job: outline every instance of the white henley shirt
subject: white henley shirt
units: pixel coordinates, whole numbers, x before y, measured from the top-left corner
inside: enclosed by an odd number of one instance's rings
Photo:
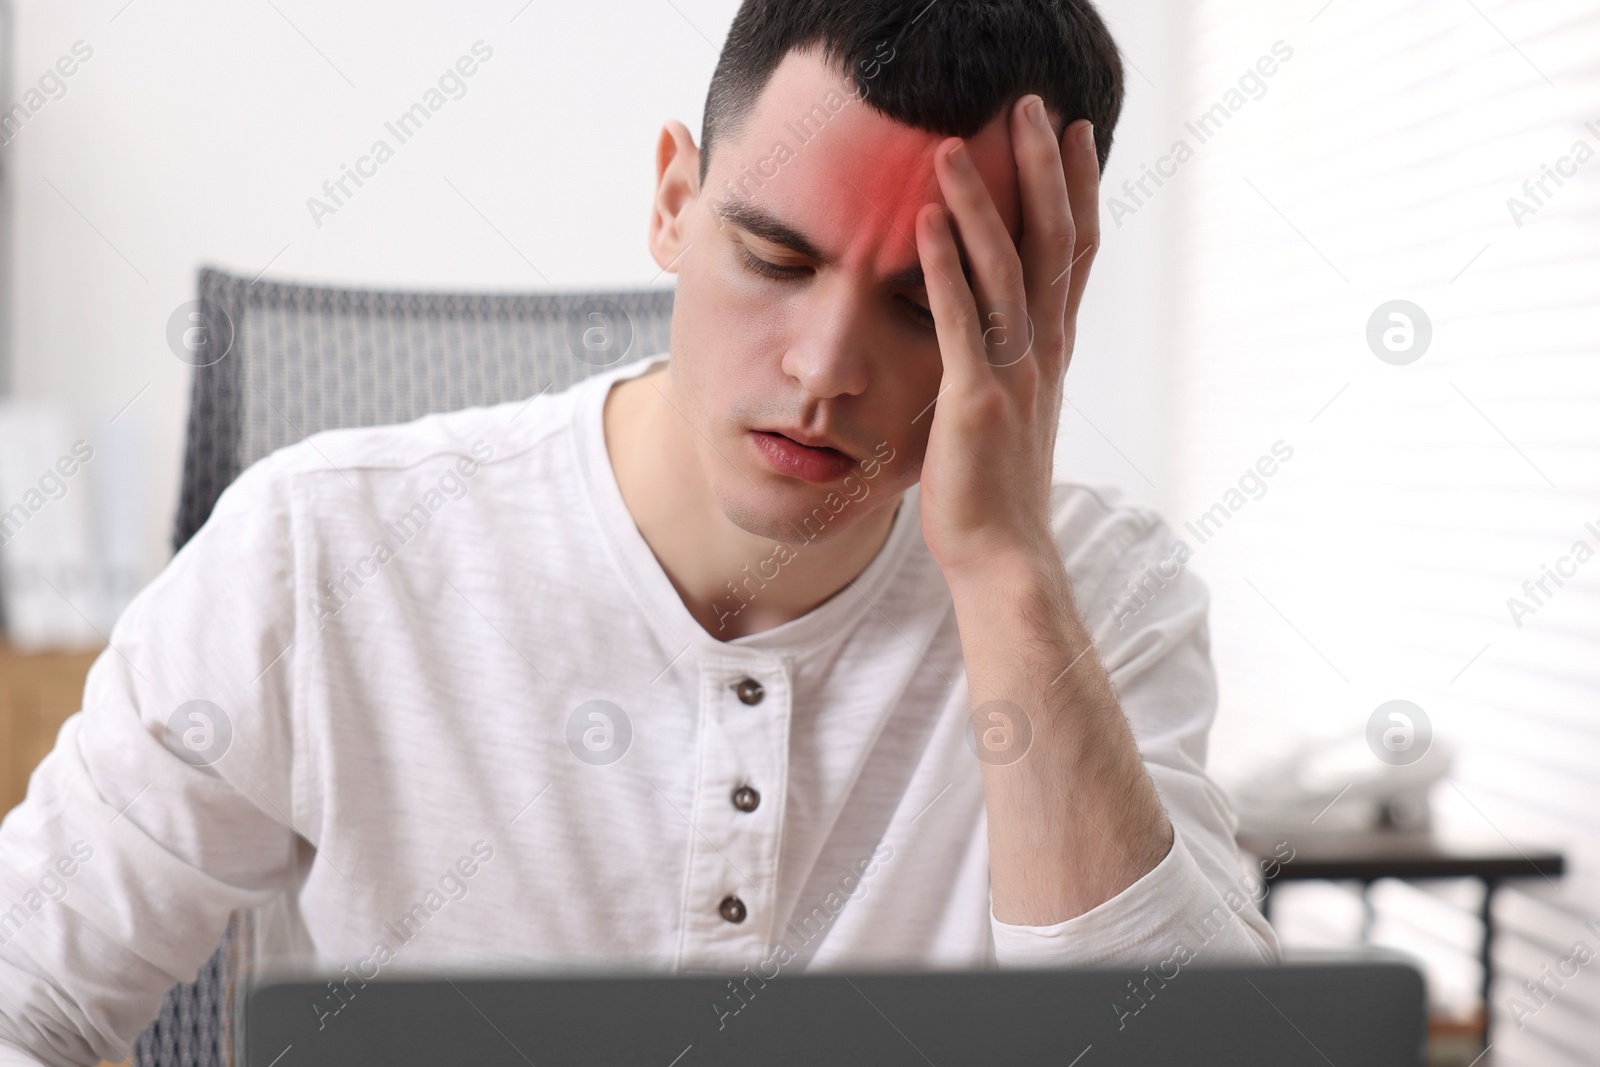
[[[1217,693],[1209,652],[1206,587],[1187,571],[1150,578],[1175,541],[1160,517],[1109,492],[1058,481],[1052,492],[1053,527],[1076,597],[1176,833],[1169,855],[1137,883],[1084,915],[1048,927],[1004,924],[992,915],[983,795],[951,595],[920,534],[917,486],[906,492],[886,544],[855,582],[804,616],[763,632],[721,642],[693,619],[631,519],[606,454],[601,408],[609,386],[666,358],[660,355],[603,371],[565,391],[388,426],[321,432],[249,466],[223,494],[210,520],[126,609],[89,673],[82,703],[0,827],[0,1065],[120,1060],[176,981],[192,981],[236,908],[258,909],[257,957],[369,978],[424,968],[502,968],[562,961],[692,972],[894,966],[975,968],[1157,962],[1184,950],[1204,960],[1274,960],[1278,950],[1232,841],[1233,812],[1203,767]],[[1137,614],[1112,609],[1129,581],[1155,593]],[[744,597],[757,597],[768,560],[735,577]]]

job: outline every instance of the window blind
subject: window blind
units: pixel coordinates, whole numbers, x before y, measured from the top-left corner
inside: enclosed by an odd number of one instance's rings
[[[1504,848],[1550,843],[1567,851],[1569,876],[1513,882],[1497,899],[1495,1064],[1589,1064],[1600,1034],[1600,939],[1585,923],[1600,913],[1600,539],[1600,9],[1592,0],[1457,0],[1453,2],[1199,0],[1183,7],[1191,52],[1166,158],[1120,159],[1106,173],[1107,226],[1134,227],[1157,198],[1178,204],[1177,291],[1168,317],[1173,365],[1162,400],[1177,477],[1168,515],[1213,592],[1213,651],[1222,684],[1213,766],[1226,783],[1270,768],[1294,739],[1360,731],[1380,703],[1405,698],[1424,708],[1438,743],[1454,748],[1453,772],[1432,794],[1438,831]],[[1374,938],[1424,955],[1442,1010],[1476,1008],[1477,899],[1466,885],[1378,886]],[[1282,928],[1289,943],[1350,937],[1360,920],[1330,889],[1283,894]],[[1280,442],[1294,453],[1267,478],[1243,477]],[[1598,954],[1572,977],[1562,962],[1581,941]],[[1183,526],[1212,515],[1203,543]]]

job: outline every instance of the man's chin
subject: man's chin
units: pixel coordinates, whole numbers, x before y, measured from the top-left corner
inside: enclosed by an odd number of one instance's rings
[[[854,492],[847,492],[843,485],[811,485],[785,479],[778,485],[764,485],[752,477],[755,485],[740,478],[713,488],[719,508],[730,523],[757,537],[787,544],[812,544],[835,538],[860,523],[894,496],[890,486],[868,486],[864,493],[861,484],[854,485]]]
[[[718,500],[722,511],[729,522],[748,533],[761,538],[787,544],[807,543],[817,539],[816,534],[808,535],[807,528],[821,533],[812,514],[813,507],[821,507],[820,503],[802,503],[794,501],[781,501],[767,494],[761,494],[767,498],[759,502],[748,499],[749,493],[733,498],[724,497]]]
[[[844,497],[830,487],[798,484],[756,488],[742,482],[716,494],[720,508],[729,522],[752,535],[769,540],[789,544],[811,543],[831,536],[847,527],[856,516],[832,513],[826,504],[831,492],[836,502]]]

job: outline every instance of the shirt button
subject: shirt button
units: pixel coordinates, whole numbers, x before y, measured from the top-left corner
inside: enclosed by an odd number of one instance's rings
[[[722,917],[727,921],[735,924],[740,923],[746,918],[747,912],[745,904],[737,896],[729,895],[720,902],[719,911]]]
[[[760,703],[764,696],[764,689],[759,682],[751,678],[746,677],[738,682],[733,686],[740,701],[745,704],[753,706]]]
[[[743,812],[752,812],[758,807],[761,799],[759,792],[745,784],[736,789],[732,795],[732,803],[739,810]]]

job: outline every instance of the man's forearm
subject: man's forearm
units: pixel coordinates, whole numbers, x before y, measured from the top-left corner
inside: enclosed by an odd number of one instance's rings
[[[982,572],[950,579],[965,664],[985,791],[994,917],[1013,925],[1054,925],[1082,914],[1121,892],[1155,867],[1171,848],[1173,831],[1145,768],[1128,724],[1072,598],[1069,577],[1057,556],[997,562]]]

